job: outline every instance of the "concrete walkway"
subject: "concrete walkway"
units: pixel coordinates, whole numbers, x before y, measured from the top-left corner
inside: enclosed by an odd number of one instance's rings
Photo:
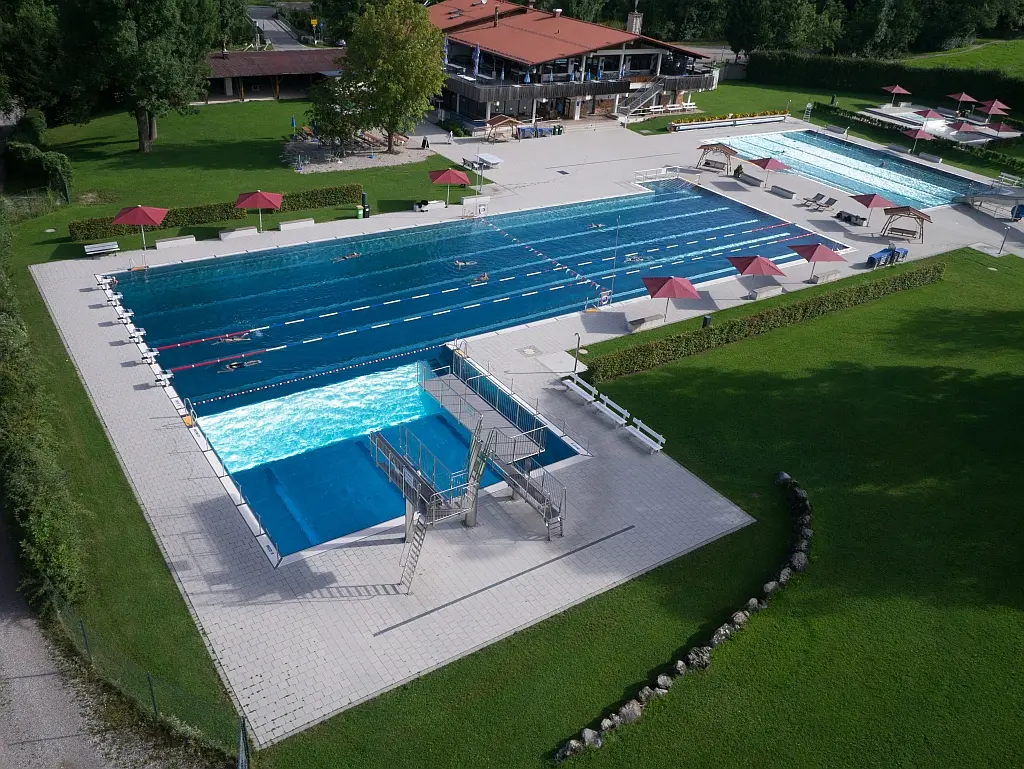
[[[276,8],[269,6],[247,6],[248,16],[263,30],[266,41],[273,45],[275,50],[298,50],[307,48],[296,39],[292,29],[289,25],[275,18]]]

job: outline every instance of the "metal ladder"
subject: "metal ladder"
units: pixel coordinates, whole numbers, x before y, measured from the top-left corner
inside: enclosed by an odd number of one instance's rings
[[[428,526],[425,515],[418,515],[415,522],[410,547],[406,555],[400,586],[404,587],[407,594],[411,594],[411,587],[420,555],[424,545]]]
[[[807,103],[803,119],[807,122],[810,122],[812,112],[813,108],[813,103]]]

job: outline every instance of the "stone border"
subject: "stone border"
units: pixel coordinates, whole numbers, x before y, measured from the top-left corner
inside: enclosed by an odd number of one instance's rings
[[[745,627],[752,614],[767,609],[770,599],[789,583],[795,572],[803,573],[809,565],[809,551],[813,537],[812,520],[812,507],[806,492],[796,480],[786,473],[779,471],[774,482],[784,490],[792,521],[792,532],[787,556],[777,574],[763,585],[761,598],[750,598],[743,607],[731,615],[730,620],[715,630],[706,645],[693,647],[671,666],[675,676],[663,673],[657,676],[653,687],[645,684],[635,697],[600,721],[599,730],[584,728],[578,735],[559,746],[553,757],[554,763],[559,764],[587,749],[600,749],[608,733],[639,720],[645,708],[652,700],[666,696],[674,683],[686,675],[704,671],[710,667],[713,650]]]

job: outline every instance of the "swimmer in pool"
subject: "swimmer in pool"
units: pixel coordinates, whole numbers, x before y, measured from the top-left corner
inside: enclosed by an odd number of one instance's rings
[[[109,280],[109,285],[112,289],[117,287],[118,283],[117,277],[111,276]]]
[[[241,361],[240,360],[232,361],[225,365],[225,367],[221,369],[219,373],[226,373],[258,365],[262,362],[258,359],[255,360]]]
[[[337,263],[356,258],[360,257],[362,255],[358,252],[352,252],[343,256],[333,258],[332,261],[333,263]]]
[[[632,263],[643,262],[644,258],[638,255],[630,256],[625,258],[625,262]]]
[[[231,343],[240,342],[251,341],[249,335],[246,333],[241,333],[228,336],[218,341],[218,343]]]
[[[467,261],[455,259],[454,264],[460,271],[463,267],[470,266],[474,266],[478,263],[475,261]]]
[[[485,283],[489,281],[488,273],[484,272],[479,275],[475,278],[470,281],[471,285]]]
[[[588,225],[589,230],[590,229],[600,229],[604,227],[606,225],[599,223],[592,223]]]

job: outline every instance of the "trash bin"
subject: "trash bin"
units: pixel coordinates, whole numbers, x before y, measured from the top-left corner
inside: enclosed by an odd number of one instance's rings
[[[703,315],[702,327],[705,328],[712,326],[712,315]]]
[[[356,214],[356,218],[359,219],[363,219],[364,217],[363,207],[361,205],[357,206]]]

